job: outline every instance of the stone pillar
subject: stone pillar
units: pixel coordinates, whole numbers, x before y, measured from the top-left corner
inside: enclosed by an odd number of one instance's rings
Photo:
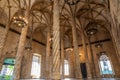
[[[41,78],[45,79],[46,77],[46,73],[47,75],[46,70],[46,54],[44,53],[42,53],[41,62],[41,74],[40,78]]]
[[[64,25],[61,30],[61,61],[62,71],[62,75],[61,73],[62,80],[64,77]]]
[[[102,77],[101,76],[100,73],[99,60],[96,54],[94,55],[94,59],[95,63],[94,61],[95,66],[95,70],[96,74],[95,76],[98,78]]]
[[[30,50],[26,50],[25,49],[24,54],[22,61],[21,70],[22,68],[21,73],[21,78],[24,79],[30,79],[31,77],[31,73],[32,59],[32,54]]]
[[[31,50],[29,50],[28,53],[27,60],[27,64],[26,68],[27,68],[26,78],[31,78],[31,73],[32,63],[33,53],[32,55]]]
[[[96,69],[94,61],[94,59],[92,47],[90,43],[90,37],[88,37],[88,48],[90,52],[91,60],[92,65],[91,66],[92,72],[91,70],[92,74],[92,77],[95,78],[96,76],[96,70],[95,72]]]
[[[74,78],[75,77],[74,74],[75,76],[74,71],[74,59],[73,50],[68,50],[67,53],[68,51],[67,55],[68,54],[69,68],[69,74],[70,72],[69,76],[70,78]]]
[[[84,33],[83,31],[81,37],[82,35],[82,41],[84,52],[84,53],[86,60],[86,64],[87,72],[87,76],[88,80],[90,78],[92,78],[90,66],[90,63],[88,55],[87,50],[86,42]]]
[[[23,55],[23,52],[26,39],[26,37],[28,29],[28,24],[22,28],[21,34],[20,38],[17,52],[16,57],[16,61],[13,74],[13,80],[20,80],[21,64]],[[29,14],[29,10],[27,10],[26,13],[26,18],[28,21]]]
[[[49,65],[50,71],[50,78],[52,78],[52,53],[50,56],[50,61],[49,59],[50,63],[50,67]]]
[[[21,66],[21,72],[20,73],[21,79],[25,79],[26,77],[26,72],[27,60],[27,50],[26,50],[22,53],[24,53],[23,56]]]
[[[51,38],[50,27],[48,25],[47,30],[47,40],[46,53],[46,78],[50,79],[48,78],[50,78],[50,52],[51,54],[50,49]]]
[[[74,17],[72,20],[72,28],[73,42],[74,49],[75,59],[75,74],[76,78],[82,78],[81,70],[80,65],[80,60],[79,55],[78,44],[77,39],[78,41],[77,37],[76,26],[76,22]]]
[[[10,17],[11,16],[9,12],[9,17],[7,21],[6,19],[7,23],[5,31],[1,37],[0,44],[0,71],[1,71],[4,60],[6,53],[3,53],[4,47],[6,43],[9,31],[11,23],[10,18]],[[11,8],[10,4],[8,8],[9,10],[10,13]]]
[[[5,31],[3,35],[2,37],[1,35],[0,46],[0,71],[1,71],[4,59],[4,58],[6,54],[7,53],[3,53],[4,48],[8,35],[10,27],[10,22],[8,22],[8,25],[7,23]]]
[[[52,53],[52,64],[53,62],[52,67],[52,79],[56,79],[54,80],[59,79],[60,79],[60,19],[59,21],[60,17],[60,11],[59,4],[59,0],[54,0],[53,9],[53,38]]]

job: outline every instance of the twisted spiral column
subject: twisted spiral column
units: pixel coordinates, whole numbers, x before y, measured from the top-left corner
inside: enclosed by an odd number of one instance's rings
[[[60,24],[59,15],[60,17],[59,10],[59,0],[54,0],[53,11],[53,39],[52,52],[52,60],[53,58],[52,63],[53,61],[52,70],[52,79],[60,79],[60,26],[59,22]]]
[[[20,80],[20,77],[21,65],[23,54],[24,47],[26,39],[26,37],[28,29],[28,24],[22,28],[22,30],[19,42],[18,47],[17,53],[16,56],[16,60],[13,74],[13,80]],[[29,10],[26,10],[26,18],[28,21],[29,14]]]

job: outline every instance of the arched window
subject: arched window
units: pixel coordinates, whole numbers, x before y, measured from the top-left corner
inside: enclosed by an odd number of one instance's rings
[[[33,57],[32,61],[32,65],[31,74],[32,78],[40,78],[41,72],[41,55],[34,54]]]
[[[106,54],[102,54],[100,57],[100,64],[101,74],[113,74],[113,70],[111,64],[111,63],[108,56]]]
[[[64,73],[65,75],[69,75],[69,64],[68,60],[64,60]]]
[[[15,59],[13,58],[6,58],[4,61],[1,72],[0,73],[0,80],[12,80],[12,77],[15,63]]]

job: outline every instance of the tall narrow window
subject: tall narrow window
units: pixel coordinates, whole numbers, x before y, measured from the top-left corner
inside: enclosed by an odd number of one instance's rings
[[[100,56],[100,62],[101,74],[113,74],[113,70],[111,64],[111,63],[107,55],[103,54]]]
[[[32,61],[32,65],[31,74],[32,78],[40,78],[41,72],[41,56],[39,55],[34,55]]]
[[[64,60],[64,73],[65,75],[69,75],[69,65],[68,60]]]

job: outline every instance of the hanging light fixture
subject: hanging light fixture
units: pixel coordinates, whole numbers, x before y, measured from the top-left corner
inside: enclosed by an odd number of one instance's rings
[[[96,34],[98,32],[97,27],[97,23],[93,22],[89,22],[91,23],[88,23],[85,29],[88,36],[89,34],[90,36]]]
[[[101,51],[100,53],[101,55],[106,54],[106,51]]]
[[[28,23],[27,19],[25,17],[25,11],[26,13],[25,9],[21,8],[23,9],[19,9],[14,15],[12,19],[12,22],[17,25],[17,26],[22,27],[26,26]]]
[[[33,20],[33,15],[32,18],[32,23],[31,27],[29,27],[30,32],[29,33],[29,38],[27,43],[25,49],[29,51],[32,50],[32,46],[33,34],[33,23],[34,25]]]
[[[81,0],[64,0],[66,4],[67,3],[69,5],[75,5]]]
[[[95,47],[100,48],[102,48],[102,44],[101,43],[97,43],[96,45],[95,43]]]
[[[29,39],[26,47],[24,48],[29,51],[32,50],[32,45],[31,41],[32,43],[31,39]]]
[[[33,28],[29,30],[31,31],[30,32],[27,43],[25,47],[25,49],[29,51],[32,50],[32,41],[33,37],[32,39],[33,32]]]
[[[71,48],[67,48],[66,51],[71,51],[69,52],[73,51],[73,48],[69,47]]]

